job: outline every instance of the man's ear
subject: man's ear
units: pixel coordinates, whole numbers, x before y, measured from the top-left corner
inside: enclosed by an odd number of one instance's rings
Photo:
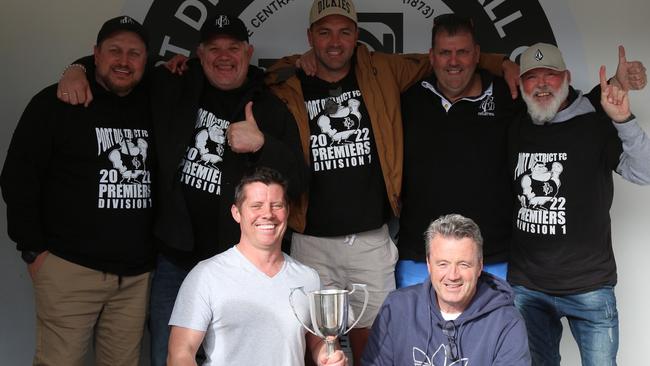
[[[310,48],[313,48],[312,36],[311,32],[311,28],[308,28],[307,31],[307,35],[308,41]]]
[[[231,213],[234,220],[238,223],[242,222],[241,221],[241,216],[239,210],[235,204],[234,203],[231,207]]]
[[[96,66],[97,63],[97,59],[99,52],[99,45],[95,45],[93,48],[94,62]]]

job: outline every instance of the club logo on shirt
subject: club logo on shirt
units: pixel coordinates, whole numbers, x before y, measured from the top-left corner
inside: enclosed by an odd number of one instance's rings
[[[182,183],[192,187],[198,190],[217,195],[221,194],[221,175],[220,164],[223,160],[225,150],[226,138],[225,132],[231,122],[219,118],[209,111],[200,108],[197,113],[196,128],[191,142],[187,149],[186,154],[181,163],[180,179]]]
[[[517,215],[516,228],[532,234],[553,235],[563,235],[567,234],[566,215],[566,198],[562,196],[561,191],[562,182],[561,177],[567,157],[567,153],[519,153],[515,173],[516,188],[520,205]]]
[[[307,101],[305,101],[312,127],[316,121],[316,129],[312,128],[310,140],[313,171],[324,171],[354,167],[371,163],[371,152],[370,131],[360,111],[361,101],[361,94],[359,90],[355,90],[343,93],[339,96]]]
[[[99,128],[95,129],[98,149],[97,155],[106,157],[104,168],[99,170],[98,195],[98,208],[105,209],[138,209],[152,207],[150,186],[151,182],[150,172],[147,167],[147,161],[149,144],[147,141],[149,134],[147,130],[133,129]]]
[[[481,116],[495,116],[494,112],[495,108],[495,103],[493,95],[487,95],[485,99],[480,103],[478,115]]]

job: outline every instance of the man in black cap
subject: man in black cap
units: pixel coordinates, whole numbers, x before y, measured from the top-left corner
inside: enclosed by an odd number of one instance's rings
[[[262,70],[249,64],[253,51],[244,22],[230,14],[219,14],[206,20],[201,29],[201,39],[197,49],[198,59],[190,60],[182,76],[172,74],[164,68],[156,68],[152,76],[150,91],[158,161],[157,204],[154,234],[161,242],[155,277],[152,284],[150,314],[152,365],[165,365],[169,332],[168,323],[180,285],[191,268],[197,263],[224,251],[239,240],[240,230],[230,213],[235,187],[245,172],[256,166],[271,166],[289,180],[289,195],[297,197],[302,190],[305,171],[296,123],[285,105],[264,87]]]
[[[56,99],[56,84],[46,88],[33,98],[25,110],[14,134],[1,177],[2,193],[6,202],[9,234],[20,250],[34,284],[37,336],[34,365],[82,365],[91,339],[94,344],[97,365],[137,365],[145,321],[151,271],[155,260],[154,243],[151,229],[153,218],[151,195],[151,130],[146,93],[139,85],[145,69],[147,37],[144,28],[130,17],[123,16],[107,21],[100,30],[94,50],[94,77],[90,78],[90,88],[95,96],[95,102],[88,108],[63,104]]]
[[[157,143],[160,148],[158,156],[160,164],[159,198],[155,234],[163,242],[156,275],[160,275],[160,281],[154,280],[151,302],[153,365],[165,365],[169,329],[167,325],[178,290],[186,274],[197,262],[211,257],[226,250],[239,240],[240,230],[230,213],[235,187],[246,171],[255,166],[269,166],[279,171],[290,180],[290,194],[301,190],[304,165],[302,161],[297,128],[291,115],[282,102],[271,94],[263,84],[263,71],[249,64],[254,48],[248,42],[248,33],[242,21],[234,16],[220,14],[206,21],[201,30],[201,41],[197,49],[198,58],[189,62],[187,71],[181,76],[173,75],[163,68],[157,70],[151,91]]]

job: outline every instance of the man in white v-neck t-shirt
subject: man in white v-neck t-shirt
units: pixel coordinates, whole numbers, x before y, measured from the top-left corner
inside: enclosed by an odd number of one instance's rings
[[[273,365],[303,365],[306,345],[318,365],[347,366],[347,361],[340,349],[327,359],[323,340],[306,332],[295,317],[289,303],[289,295],[292,288],[303,287],[307,292],[320,289],[320,280],[315,270],[299,263],[281,251],[281,242],[286,228],[289,211],[286,190],[286,182],[277,172],[267,168],[258,168],[255,172],[243,178],[235,192],[235,203],[231,209],[233,217],[240,225],[241,233],[240,242],[225,252],[201,262],[189,273],[179,292],[170,321],[172,327],[169,346],[168,365],[195,365],[196,352],[202,342],[207,357],[203,365],[220,365],[227,364],[242,365],[263,363]],[[306,297],[296,296],[294,302],[296,313],[305,323],[309,323],[309,305]]]

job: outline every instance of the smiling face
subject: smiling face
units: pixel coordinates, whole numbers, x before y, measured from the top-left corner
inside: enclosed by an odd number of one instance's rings
[[[437,85],[441,92],[447,97],[453,100],[466,96],[471,86],[471,82],[478,64],[480,53],[480,49],[469,32],[459,31],[452,35],[445,31],[440,31],[436,33],[433,47],[429,53],[429,59],[437,79]]]
[[[482,263],[476,243],[470,238],[457,239],[445,237],[437,234],[431,239],[427,264],[431,279],[432,285],[436,293],[438,304],[441,310],[448,313],[462,313],[470,303],[475,293],[478,279],[482,270]]]
[[[346,76],[350,69],[351,65],[351,61],[358,38],[358,30],[356,24],[350,19],[344,16],[338,15],[329,15],[312,24],[308,31],[308,37],[309,43],[313,49],[318,65],[317,75],[320,79],[332,82],[337,81]]]
[[[135,33],[127,31],[118,31],[105,39],[94,48],[94,55],[96,68],[95,77],[98,83],[108,90],[120,96],[125,96],[139,83],[142,78],[145,68],[147,58],[146,47],[142,39]]]
[[[570,74],[569,71],[558,71],[546,68],[536,68],[526,72],[521,76],[520,89],[522,93],[522,97],[526,104],[530,115],[535,123],[542,123],[550,121],[554,118],[558,111],[567,106],[567,98],[569,91]]]
[[[286,229],[288,214],[288,209],[283,188],[281,185],[273,183],[269,185],[259,182],[254,182],[243,186],[243,192],[244,198],[239,206],[233,205],[230,209],[234,219],[240,224],[241,232],[240,245],[253,247],[253,248],[265,250],[280,250],[282,238]]]
[[[225,35],[223,36],[217,36],[200,44],[197,50],[197,54],[200,60],[204,73],[211,85],[221,90],[230,90],[238,88],[243,85],[246,79],[249,65],[253,52],[253,47],[246,42]]]

